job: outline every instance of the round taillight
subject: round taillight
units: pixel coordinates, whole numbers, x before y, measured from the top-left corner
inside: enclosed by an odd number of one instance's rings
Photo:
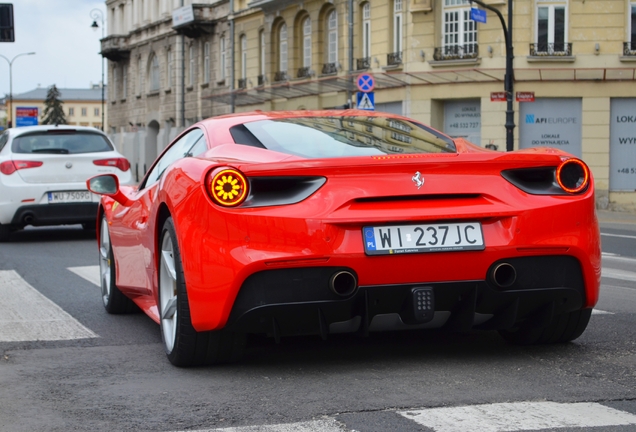
[[[557,169],[556,174],[556,178],[559,185],[566,192],[574,194],[586,190],[589,184],[590,178],[590,173],[589,169],[585,163],[578,159],[568,159],[561,164]]]
[[[212,173],[209,185],[209,190],[214,201],[220,205],[227,207],[233,207],[242,203],[247,196],[248,190],[248,182],[241,172],[232,168],[224,168]]]

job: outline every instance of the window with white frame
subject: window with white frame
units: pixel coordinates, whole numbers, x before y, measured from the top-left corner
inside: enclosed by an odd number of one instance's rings
[[[240,39],[240,47],[241,71],[240,69],[242,79],[246,79],[247,75],[247,39],[246,35],[242,35]]]
[[[128,69],[128,65],[123,65],[122,70],[122,96],[121,94],[122,99],[126,99],[127,97],[127,87],[128,85],[127,81]]]
[[[143,81],[143,65],[142,58],[140,57],[138,58],[137,67],[137,95],[141,95],[142,93]]]
[[[288,53],[287,26],[283,23],[279,29],[279,72],[287,72],[288,64]]]
[[[265,34],[264,30],[261,30],[260,33],[259,37],[260,45],[260,57],[259,55],[260,61],[260,65],[259,71],[261,76],[265,75],[266,48],[265,39]]]
[[[477,23],[470,19],[470,5],[469,0],[444,0],[443,21],[443,56],[453,58],[472,57],[478,52],[477,41]]]
[[[94,116],[97,117],[100,115],[100,108],[94,108]]]
[[[312,33],[311,19],[307,16],[303,21],[302,27],[303,35],[303,68],[310,68],[312,64],[312,38],[311,31]]]
[[[74,107],[69,107],[68,112],[69,117],[74,116]]]
[[[173,84],[173,77],[174,55],[172,51],[172,50],[167,51],[167,86],[168,88],[172,88]]]
[[[87,115],[87,109],[86,107],[82,107],[81,110],[81,116],[86,117]]]
[[[538,1],[537,6],[536,39],[536,44],[535,51],[539,53],[555,54],[562,53],[569,51],[567,44],[567,17],[566,8],[567,4],[564,2],[552,2]]]
[[[329,14],[327,20],[327,63],[334,64],[338,62],[338,43],[337,20],[337,12],[333,9]]]
[[[402,41],[403,37],[402,30],[403,23],[402,6],[402,0],[394,0],[393,21],[393,53],[401,53],[402,49]]]
[[[371,10],[370,3],[366,2],[362,7],[362,57],[366,58],[370,57],[371,53]]]
[[[210,82],[210,45],[207,41],[204,45],[204,68],[203,75],[204,73],[203,82],[206,83],[206,84]]]
[[[189,86],[193,86],[195,81],[195,53],[194,46],[190,46],[189,49]]]
[[[153,54],[151,59],[150,68],[150,82],[149,91],[158,91],[160,87],[160,73],[158,57]]]
[[[219,43],[219,74],[220,80],[225,80],[226,76],[226,38],[221,36]]]

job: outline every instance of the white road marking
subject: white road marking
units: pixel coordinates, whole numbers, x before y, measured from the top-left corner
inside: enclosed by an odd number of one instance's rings
[[[605,233],[601,233],[601,236],[617,237],[622,238],[636,239],[636,236],[624,235],[615,234]]]
[[[311,421],[274,425],[263,425],[239,427],[235,427],[211,429],[199,430],[194,432],[343,432],[348,429],[342,428],[335,419],[331,418]]]
[[[92,283],[99,287],[101,286],[99,264],[94,266],[70,267],[66,269],[72,272]]]
[[[615,261],[628,263],[635,264],[636,266],[636,259],[634,258],[626,257],[619,255],[608,253],[602,253],[602,257],[603,261],[609,260],[610,261]]]
[[[632,272],[623,270],[614,269],[603,267],[601,276],[605,278],[617,279],[636,282],[636,272]]]
[[[94,332],[85,327],[57,305],[30,285],[16,272],[12,270],[0,271],[0,331],[0,342],[70,340],[99,337]]]
[[[594,403],[572,403],[568,404],[551,402],[516,402],[473,406],[438,408],[402,411],[397,413],[424,426],[431,428],[437,432],[463,432],[469,430],[484,432],[500,432],[532,430],[572,427],[601,427],[625,425],[636,425],[636,415]]]
[[[602,310],[594,309],[592,311],[592,315],[596,315],[611,314],[615,314],[612,312]]]

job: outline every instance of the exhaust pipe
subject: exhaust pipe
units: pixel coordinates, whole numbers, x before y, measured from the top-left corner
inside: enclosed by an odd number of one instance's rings
[[[504,262],[497,265],[492,269],[491,274],[491,279],[496,286],[500,288],[507,288],[513,285],[516,280],[517,275],[514,266],[508,263]]]
[[[25,225],[29,225],[33,223],[34,219],[35,219],[33,214],[29,213],[23,216],[23,222]]]
[[[329,289],[337,295],[343,297],[347,297],[351,295],[357,291],[358,285],[356,276],[352,273],[348,271],[340,271],[331,276],[329,283]]]

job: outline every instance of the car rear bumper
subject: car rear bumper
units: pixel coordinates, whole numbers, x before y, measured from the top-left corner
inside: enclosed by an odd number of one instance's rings
[[[498,286],[490,277],[486,280],[366,286],[361,286],[349,295],[339,296],[330,289],[330,278],[341,270],[356,273],[351,269],[336,267],[319,267],[271,270],[255,273],[244,281],[234,304],[226,328],[235,331],[266,334],[276,337],[306,334],[319,334],[325,337],[330,333],[359,332],[365,334],[371,331],[444,327],[452,330],[489,329],[508,329],[518,326],[546,326],[555,315],[582,309],[585,304],[585,291],[581,266],[575,258],[568,256],[535,256],[509,259],[493,263],[488,274],[501,262],[509,263],[515,268],[516,276],[513,283],[506,287]],[[431,293],[429,304],[431,315],[417,315],[420,299],[414,292],[425,290]]]
[[[90,202],[82,202],[80,203],[65,203],[21,206],[16,211],[11,222],[12,225],[23,226],[28,225],[39,226],[69,224],[90,223],[95,223],[96,219],[98,203]]]

